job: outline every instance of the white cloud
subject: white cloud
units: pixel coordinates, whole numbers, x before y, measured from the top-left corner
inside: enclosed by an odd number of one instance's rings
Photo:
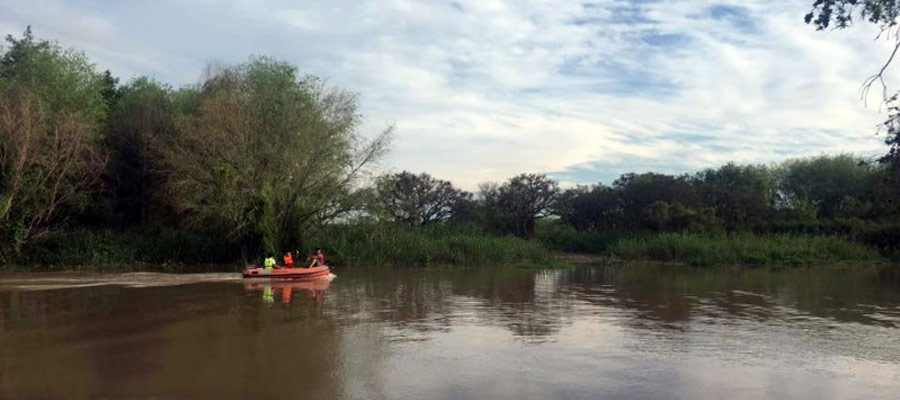
[[[727,162],[766,162],[790,156],[849,150],[869,154],[884,151],[879,139],[871,134],[882,117],[873,102],[867,109],[859,100],[859,84],[887,57],[889,43],[872,41],[876,32],[863,24],[848,31],[818,32],[801,21],[811,2],[719,1],[711,15],[711,2],[696,0],[653,2],[598,0],[588,7],[578,2],[461,0],[453,2],[399,0],[381,1],[268,1],[124,3],[57,1],[16,2],[1,0],[0,27],[15,34],[31,23],[37,34],[83,50],[95,61],[125,78],[146,73],[177,85],[195,82],[208,61],[239,62],[251,54],[266,54],[295,63],[306,71],[329,78],[334,84],[360,93],[366,131],[374,132],[394,120],[398,128],[393,149],[383,164],[389,169],[425,171],[469,189],[486,180],[502,180],[521,172],[553,172],[578,167],[603,166],[591,175],[581,171],[570,179],[596,181],[636,169],[669,166],[671,171],[686,171]]]

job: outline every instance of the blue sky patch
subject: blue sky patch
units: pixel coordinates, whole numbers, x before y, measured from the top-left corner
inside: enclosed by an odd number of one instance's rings
[[[725,21],[729,23],[743,33],[753,33],[757,31],[757,24],[747,9],[742,7],[726,5],[714,5],[706,9],[708,16],[716,20]]]

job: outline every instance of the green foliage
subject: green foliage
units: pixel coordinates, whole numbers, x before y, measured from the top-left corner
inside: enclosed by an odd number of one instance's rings
[[[484,184],[480,187],[486,221],[491,229],[497,232],[513,234],[523,237],[532,238],[535,234],[535,224],[538,219],[549,216],[554,208],[559,194],[558,183],[541,174],[522,174],[510,179],[502,185],[490,184]]]
[[[161,137],[151,143],[161,156],[165,173],[164,184],[171,206],[183,217],[187,226],[220,235],[243,244],[250,253],[293,247],[301,243],[308,229],[342,214],[341,200],[349,195],[350,188],[364,167],[382,152],[386,144],[388,131],[370,143],[365,143],[356,131],[359,120],[355,95],[326,87],[321,80],[313,77],[300,77],[295,66],[265,58],[254,58],[248,63],[222,71],[205,82],[196,101],[196,111],[179,118],[175,134]]]
[[[856,234],[855,237],[861,242],[873,247],[877,248],[886,256],[896,261],[900,260],[900,222],[896,221],[877,224],[865,224],[861,227],[855,229]]]
[[[900,15],[900,5],[894,0],[815,0],[812,5],[813,9],[805,17],[806,24],[813,23],[820,31],[832,26],[840,29],[848,27],[852,24],[854,13],[858,12],[861,18],[884,28],[889,28],[895,26]]]
[[[160,178],[155,170],[159,167],[158,156],[152,152],[151,141],[158,137],[171,137],[174,133],[177,114],[172,88],[145,77],[141,77],[118,89],[109,115],[108,130],[104,143],[111,157],[105,175],[106,187],[106,197],[111,205],[110,215],[105,219],[123,225],[143,225],[154,211],[154,205],[159,204],[162,200],[157,197],[160,187]]]
[[[48,114],[54,114],[62,112],[74,112],[79,114],[79,119],[89,125],[89,129],[96,129],[106,116],[107,107],[102,94],[107,85],[102,76],[95,71],[94,67],[81,52],[62,48],[54,42],[34,39],[30,26],[19,40],[8,34],[6,40],[9,45],[0,59],[0,90],[4,90],[4,96],[10,96],[9,89],[28,92],[40,101]]]
[[[779,177],[779,190],[782,206],[790,208],[802,204],[812,205],[821,217],[830,218],[860,211],[862,197],[866,195],[868,181],[874,170],[870,165],[858,157],[847,154],[832,156],[822,156],[813,158],[789,160],[781,164],[778,171]]]
[[[361,266],[385,265],[406,266],[431,265],[479,265],[516,263],[527,261],[542,263],[550,260],[546,249],[537,242],[510,236],[495,236],[483,234],[477,226],[467,225],[435,224],[413,229],[405,226],[394,224],[359,223],[329,225],[314,237],[314,242],[325,251],[330,263]]]
[[[620,229],[624,223],[621,218],[622,210],[622,203],[618,191],[600,184],[591,187],[581,186],[563,191],[554,206],[554,213],[567,223],[579,230],[607,230]]]
[[[668,175],[652,173],[638,174],[629,173],[623,175],[613,183],[613,187],[620,199],[620,226],[626,229],[634,230],[647,229],[659,229],[657,218],[661,215],[653,216],[650,210],[654,203],[662,202],[670,204],[681,203],[688,207],[693,207],[698,204],[698,197],[697,192],[686,177],[676,177]],[[657,208],[661,207],[657,204]]]
[[[618,241],[609,249],[609,255],[618,258],[632,260],[647,260],[676,262],[694,265],[782,265],[786,266],[809,265],[847,261],[875,261],[880,260],[878,253],[862,244],[833,236],[755,235],[751,234],[707,235],[667,233],[657,235],[637,237]]]
[[[384,220],[398,222],[414,226],[423,226],[430,223],[448,220],[465,207],[471,199],[470,194],[454,188],[450,182],[436,179],[425,173],[417,175],[404,171],[400,173],[381,176],[376,182],[374,196],[371,202],[370,211]]]
[[[694,179],[704,205],[712,208],[725,229],[729,231],[740,231],[757,230],[765,224],[770,215],[773,199],[774,187],[773,178],[770,170],[763,166],[746,165],[742,166],[733,163],[729,163],[717,169],[709,169],[696,175]]]
[[[552,250],[560,252],[577,253],[604,254],[615,241],[628,234],[616,231],[608,231],[578,230],[562,221],[541,221],[544,223],[539,224],[537,230],[537,238],[543,245]]]
[[[58,230],[40,240],[34,241],[25,246],[21,255],[14,262],[23,265],[30,265],[40,269],[57,270],[68,270],[106,266],[118,266],[141,263],[142,269],[169,270],[178,265],[205,264],[213,263],[222,264],[233,263],[239,256],[237,246],[217,238],[182,230],[166,229],[159,230],[141,229],[76,229],[72,230]],[[188,267],[179,267],[179,271],[192,270]]]
[[[683,232],[717,232],[721,230],[722,225],[716,214],[715,208],[711,207],[703,207],[698,209],[687,207],[679,202],[672,204],[662,201],[657,201],[644,208],[646,218],[653,226],[653,230],[660,232],[668,231]]]
[[[90,199],[91,190],[95,188],[105,159],[98,146],[100,124],[106,115],[107,108],[103,99],[104,81],[82,54],[63,49],[51,42],[34,40],[29,28],[21,40],[8,36],[7,41],[10,45],[0,59],[0,263],[18,254],[22,245],[33,237],[45,234],[47,229],[67,217],[71,212],[81,210]]]

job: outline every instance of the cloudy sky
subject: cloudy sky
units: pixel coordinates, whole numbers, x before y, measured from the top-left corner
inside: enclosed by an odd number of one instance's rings
[[[145,74],[176,86],[196,83],[208,63],[235,64],[252,55],[267,55],[294,63],[304,71],[328,78],[332,84],[359,93],[365,122],[361,132],[371,135],[392,123],[398,128],[391,149],[381,167],[388,171],[426,172],[471,190],[483,181],[500,181],[522,172],[544,172],[566,184],[608,182],[624,172],[689,172],[731,161],[746,163],[770,162],[792,157],[841,152],[872,156],[886,151],[875,129],[882,117],[875,96],[866,105],[859,97],[860,83],[883,63],[892,44],[875,40],[875,30],[865,24],[846,31],[817,32],[801,21],[813,0],[730,1],[670,0],[503,1],[499,0],[321,0],[317,1],[183,0],[127,1],[0,0],[0,32],[19,34],[29,24],[37,35],[83,51],[102,69],[109,69],[124,80]]]

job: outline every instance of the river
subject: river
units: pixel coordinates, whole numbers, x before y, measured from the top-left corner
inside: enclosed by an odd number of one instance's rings
[[[138,398],[493,399],[856,399],[900,399],[900,273],[896,268],[878,267],[787,269],[698,269],[640,265],[582,266],[569,270],[538,271],[512,268],[337,269],[334,280],[298,283],[247,283],[236,274],[0,274],[0,398]]]

